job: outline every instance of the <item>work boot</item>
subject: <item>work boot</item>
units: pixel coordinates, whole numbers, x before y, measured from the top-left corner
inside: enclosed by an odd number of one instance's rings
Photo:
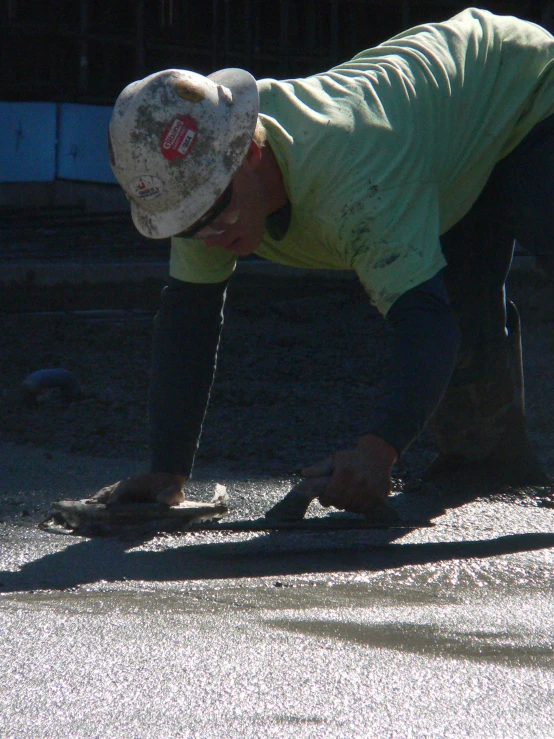
[[[467,368],[456,370],[445,394],[430,423],[439,453],[425,473],[425,480],[434,480],[461,470],[481,471],[507,484],[518,486],[543,486],[551,483],[527,436],[525,424],[524,392],[520,319],[516,306],[511,302],[507,302],[507,336],[500,348],[483,347],[473,362],[473,372],[468,373]]]

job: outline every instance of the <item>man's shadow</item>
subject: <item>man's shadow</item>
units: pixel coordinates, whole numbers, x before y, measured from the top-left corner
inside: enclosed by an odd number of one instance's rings
[[[164,551],[141,551],[136,548],[153,535],[138,535],[133,538],[109,537],[72,541],[69,536],[67,548],[23,565],[18,572],[0,571],[0,592],[21,592],[41,589],[60,590],[101,581],[114,582],[133,580],[157,582],[270,577],[363,571],[377,572],[409,565],[420,565],[460,559],[483,558],[554,547],[554,533],[517,533],[485,540],[401,544],[396,542],[406,534],[405,527],[379,530],[378,543],[369,531],[366,544],[358,534],[354,544],[345,544],[344,531],[338,538],[328,534],[275,532],[260,535],[247,541],[230,541],[228,536],[217,534],[221,541],[195,544],[190,539],[181,547],[172,547]],[[479,475],[456,478],[445,494],[443,485],[416,480],[405,488],[405,493],[392,497],[392,503],[402,519],[437,520],[449,509],[456,508],[483,498],[497,498],[507,494],[507,486]],[[342,517],[339,513],[330,513],[330,517]]]
[[[6,593],[38,590],[60,590],[98,582],[120,582],[126,580],[158,582],[271,577],[364,571],[375,572],[401,568],[407,565],[421,565],[461,559],[488,558],[512,553],[532,551],[554,547],[554,533],[533,533],[513,534],[485,540],[402,544],[393,542],[399,534],[392,533],[378,544],[357,541],[352,545],[344,544],[344,537],[338,541],[328,536],[321,537],[320,542],[314,541],[315,534],[309,534],[311,540],[308,545],[295,535],[293,540],[285,541],[290,534],[272,533],[241,542],[229,542],[228,538],[220,543],[189,544],[164,551],[136,551],[137,542],[116,538],[100,538],[70,543],[65,549],[25,564],[16,572],[0,572],[0,591]]]

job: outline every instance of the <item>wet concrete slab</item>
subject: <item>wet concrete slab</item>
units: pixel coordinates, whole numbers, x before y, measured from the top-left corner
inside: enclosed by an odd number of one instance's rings
[[[0,737],[120,737],[124,739],[159,737],[551,737],[554,696],[554,650],[552,572],[554,561],[554,510],[480,499],[452,507],[416,497],[398,495],[392,500],[400,513],[433,517],[435,527],[411,530],[364,531],[317,534],[302,532],[240,534],[204,533],[95,539],[51,535],[35,527],[54,498],[84,497],[107,483],[138,470],[133,460],[103,460],[0,444]],[[209,500],[216,481],[227,484],[235,518],[260,516],[289,489],[292,479],[225,479],[223,471],[207,470],[192,486],[191,496]],[[326,514],[314,504],[313,515]]]

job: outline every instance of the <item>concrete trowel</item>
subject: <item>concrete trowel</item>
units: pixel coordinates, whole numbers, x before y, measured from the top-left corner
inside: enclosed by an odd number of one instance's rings
[[[331,514],[327,516],[306,519],[305,515],[310,504],[320,493],[322,488],[321,479],[317,486],[309,479],[304,479],[293,487],[284,498],[258,519],[222,521],[218,520],[230,512],[226,487],[217,483],[214,497],[208,502],[185,501],[178,506],[144,503],[132,503],[107,505],[89,500],[65,500],[52,503],[48,517],[38,525],[41,529],[51,532],[91,537],[96,536],[112,536],[129,532],[138,533],[220,531],[243,532],[290,530],[321,531],[404,528],[415,528],[434,525],[428,521],[402,521],[395,510],[387,504],[382,504],[374,509],[370,518],[353,514]]]

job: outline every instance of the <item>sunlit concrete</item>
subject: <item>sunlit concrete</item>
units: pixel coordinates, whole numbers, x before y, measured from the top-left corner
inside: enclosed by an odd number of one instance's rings
[[[241,737],[482,737],[503,739],[554,736],[553,618],[554,510],[480,500],[442,512],[423,500],[399,495],[393,502],[402,514],[434,515],[434,528],[329,534],[285,533],[242,535],[205,534],[158,536],[147,541],[130,538],[93,540],[48,534],[35,528],[53,498],[84,497],[106,483],[136,471],[135,462],[81,458],[0,444],[0,645],[0,737],[4,738],[113,737],[123,739]],[[291,480],[227,480],[216,470],[195,482],[191,493],[200,499],[211,497],[216,479],[227,484],[235,517],[259,516],[288,490]],[[325,513],[315,505],[312,514]]]

